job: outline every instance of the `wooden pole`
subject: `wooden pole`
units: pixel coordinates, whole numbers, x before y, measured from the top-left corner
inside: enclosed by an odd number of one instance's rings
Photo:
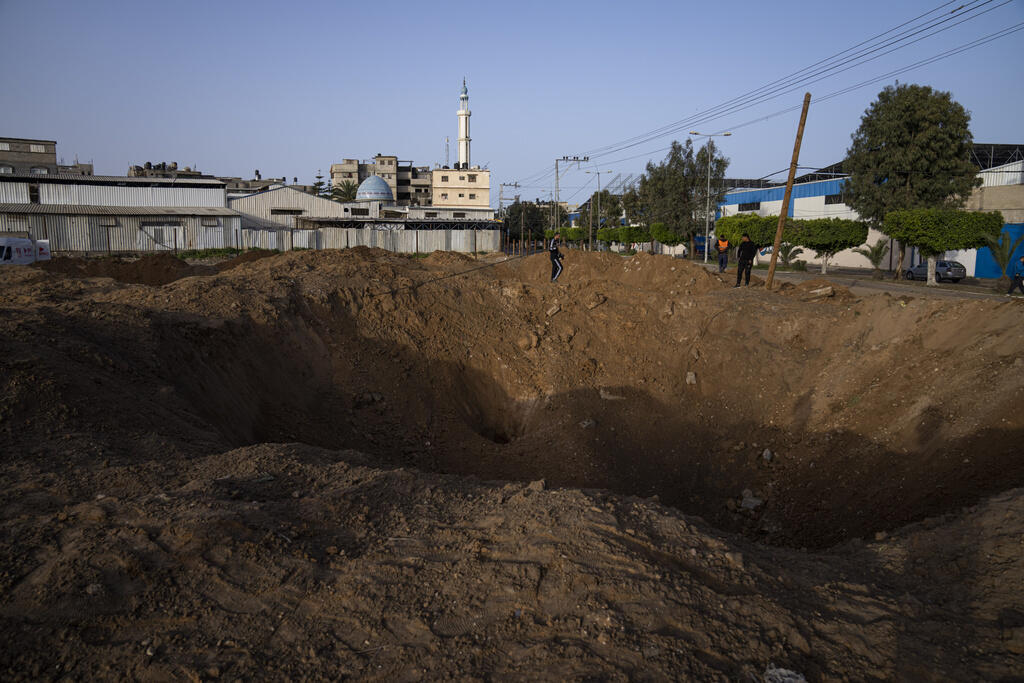
[[[787,218],[794,179],[797,168],[800,148],[811,97],[811,93],[807,92],[804,97],[803,106],[795,142],[793,154],[777,228],[767,278],[765,284],[765,288],[770,290],[772,286],[785,222]]]

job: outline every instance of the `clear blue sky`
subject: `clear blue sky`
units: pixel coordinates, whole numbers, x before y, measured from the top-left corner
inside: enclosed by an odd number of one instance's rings
[[[446,135],[456,156],[458,91],[467,76],[472,114],[472,161],[492,168],[492,203],[497,205],[499,183],[522,181],[524,198],[549,196],[554,158],[585,153],[681,120],[799,70],[944,4],[939,0],[831,2],[533,2],[206,2],[0,0],[0,39],[6,58],[0,77],[0,135],[58,140],[58,157],[94,161],[97,174],[124,174],[132,163],[173,160],[211,174],[251,177],[254,170],[307,183],[341,158],[393,154],[422,166],[443,162]],[[758,177],[788,167],[799,111],[756,120],[800,103],[805,89],[818,98],[1024,21],[1024,0],[978,0],[979,11],[991,11],[903,49],[746,110],[694,126],[703,132],[736,131],[721,144],[731,162],[730,177]],[[947,90],[970,111],[976,142],[1024,143],[1024,31],[892,78]],[[877,83],[811,106],[800,165],[821,166],[841,160],[862,113],[885,83]],[[599,169],[636,174],[693,126],[684,124],[682,131],[600,158]],[[593,176],[571,171],[562,178],[562,200],[581,201],[594,187]],[[937,18],[969,0],[960,0],[929,16]]]

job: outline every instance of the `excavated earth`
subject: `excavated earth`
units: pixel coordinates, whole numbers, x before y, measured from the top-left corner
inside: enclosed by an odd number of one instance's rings
[[[545,256],[500,261],[437,253],[419,260],[361,248],[348,251],[253,255],[219,266],[185,266],[168,255],[135,261],[56,259],[43,268],[0,268],[0,638],[0,669],[5,679],[241,679],[752,680],[1023,680],[1024,641],[1024,306],[1020,302],[858,296],[822,280],[773,290],[740,288],[695,265],[667,257],[569,253],[562,284],[548,284]]]

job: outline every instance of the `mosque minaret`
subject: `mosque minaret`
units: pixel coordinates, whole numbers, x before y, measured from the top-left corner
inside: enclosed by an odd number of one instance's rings
[[[471,141],[470,132],[470,117],[468,89],[464,77],[463,84],[460,96],[460,105],[457,113],[459,126],[458,149],[458,164],[457,168],[466,169],[470,167],[470,145]]]

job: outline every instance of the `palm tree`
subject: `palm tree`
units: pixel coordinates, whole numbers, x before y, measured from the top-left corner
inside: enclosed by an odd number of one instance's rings
[[[779,257],[782,261],[784,267],[789,267],[794,259],[799,255],[803,253],[803,249],[795,245],[788,243],[781,243],[779,251]]]
[[[350,202],[355,201],[358,187],[352,180],[346,180],[333,187],[331,193],[331,199],[340,202]]]
[[[993,235],[985,235],[984,238],[991,252],[993,257],[1000,269],[1001,275],[997,280],[996,288],[1003,290],[1008,289],[1009,281],[1006,275],[1006,270],[1012,259],[1013,254],[1024,240],[1024,234],[1011,243],[1009,233],[1003,233],[999,236]]]
[[[883,279],[883,274],[881,268],[881,264],[889,249],[887,238],[881,237],[875,243],[867,248],[856,248],[851,250],[868,259],[874,269],[873,276],[876,279]]]

